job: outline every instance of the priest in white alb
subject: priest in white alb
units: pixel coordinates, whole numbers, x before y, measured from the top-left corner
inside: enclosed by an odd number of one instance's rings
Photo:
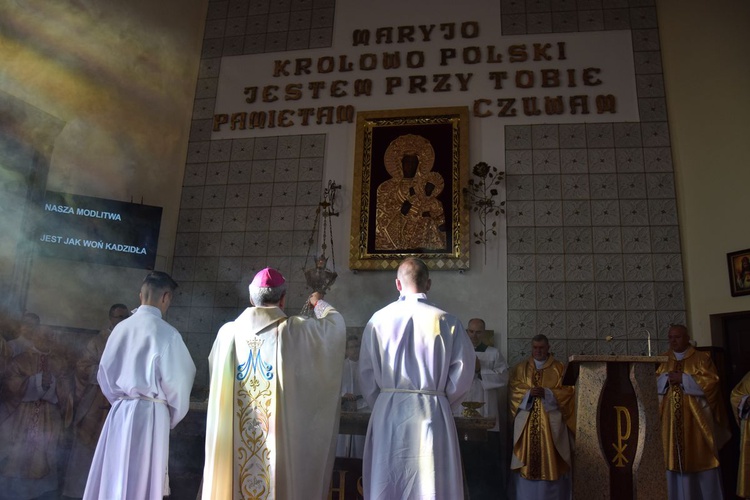
[[[400,265],[397,273],[396,286],[400,293],[399,299],[374,314],[364,329],[360,359],[360,386],[372,412],[367,432],[363,462],[363,497],[369,500],[414,499],[461,500],[464,494],[458,438],[450,406],[458,403],[471,386],[476,359],[473,347],[460,321],[454,316],[429,303],[426,296],[431,286],[428,269],[422,260],[408,257]]]
[[[152,271],[145,278],[140,291],[141,305],[132,315],[115,326],[107,342],[100,361],[97,379],[102,392],[112,405],[103,427],[94,455],[83,498],[87,500],[122,499],[157,500],[169,495],[168,465],[170,432],[187,414],[196,368],[180,333],[163,319],[170,305],[177,284],[166,272]]]

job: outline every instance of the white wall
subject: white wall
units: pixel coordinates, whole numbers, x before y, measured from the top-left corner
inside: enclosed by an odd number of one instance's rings
[[[731,298],[726,253],[750,248],[750,238],[745,215],[748,206],[750,179],[750,70],[750,3],[743,0],[720,0],[713,2],[690,0],[678,2],[665,0],[657,2],[663,61],[677,187],[689,324],[694,338],[702,345],[711,344],[709,315],[714,314],[750,310],[750,296]]]

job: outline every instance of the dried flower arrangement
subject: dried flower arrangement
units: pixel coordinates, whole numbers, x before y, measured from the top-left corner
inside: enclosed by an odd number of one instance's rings
[[[497,236],[497,217],[505,212],[505,201],[498,200],[499,192],[498,188],[504,178],[504,171],[499,171],[497,167],[491,166],[485,162],[478,162],[472,169],[473,177],[469,179],[468,185],[463,191],[465,201],[471,211],[477,215],[481,229],[472,233],[474,243],[485,245],[485,252],[484,259],[486,264],[486,245],[491,236]]]

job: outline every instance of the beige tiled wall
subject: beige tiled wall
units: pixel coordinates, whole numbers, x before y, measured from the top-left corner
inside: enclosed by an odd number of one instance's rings
[[[559,358],[578,353],[640,353],[646,351],[644,328],[653,333],[653,351],[659,351],[667,324],[685,321],[685,301],[677,210],[656,13],[653,0],[501,0],[502,32],[507,35],[615,30],[631,30],[640,116],[638,123],[508,125],[505,129],[507,215],[508,357],[511,364],[528,355],[529,338],[539,332],[548,335]],[[222,323],[235,317],[247,302],[246,281],[253,271],[267,265],[277,266],[291,278],[289,312],[297,312],[307,294],[300,270],[304,264],[315,208],[322,193],[325,135],[301,135],[212,141],[210,132],[222,56],[329,47],[333,38],[334,1],[270,1],[235,0],[210,2],[190,138],[173,271],[182,286],[169,317],[185,335],[199,367],[199,378],[216,331]],[[631,337],[606,343],[605,335]]]

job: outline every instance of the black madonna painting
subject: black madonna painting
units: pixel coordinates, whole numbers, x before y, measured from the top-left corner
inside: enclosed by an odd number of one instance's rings
[[[371,111],[358,113],[353,202],[350,268],[368,270],[394,269],[405,256],[418,255],[433,269],[469,269],[468,212],[461,202],[462,188],[467,178],[468,113],[466,108],[431,108],[390,111]]]

